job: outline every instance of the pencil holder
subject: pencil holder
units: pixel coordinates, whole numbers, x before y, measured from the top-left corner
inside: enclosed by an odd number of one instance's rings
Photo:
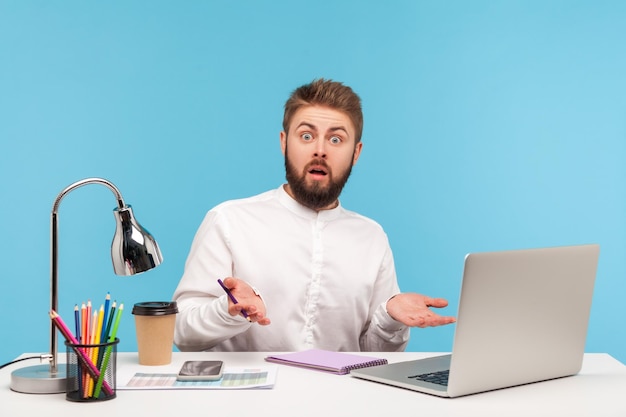
[[[109,400],[116,397],[117,346],[119,342],[118,337],[114,341],[98,344],[74,344],[66,341],[67,360],[66,367],[67,380],[66,399],[70,401],[81,402],[89,402]]]

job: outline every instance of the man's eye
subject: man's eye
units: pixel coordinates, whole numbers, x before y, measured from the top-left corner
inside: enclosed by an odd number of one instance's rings
[[[309,141],[313,139],[313,136],[309,133],[305,133],[301,135],[301,138],[306,141]]]
[[[343,141],[342,140],[340,137],[334,136],[330,138],[330,142],[333,144],[339,144]]]

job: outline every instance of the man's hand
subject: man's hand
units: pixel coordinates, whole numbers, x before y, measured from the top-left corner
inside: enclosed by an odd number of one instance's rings
[[[433,298],[415,293],[402,293],[396,295],[389,300],[386,307],[388,314],[397,321],[411,327],[418,327],[422,328],[426,327],[443,325],[453,323],[457,320],[453,317],[445,316],[441,316],[433,312],[429,307],[433,307],[440,308],[448,306],[447,300],[440,298]]]
[[[249,319],[249,321],[261,325],[266,325],[270,324],[270,319],[266,317],[266,308],[264,302],[251,286],[244,281],[233,277],[230,277],[223,280],[224,285],[229,289],[238,302],[236,305],[228,298],[229,307],[228,309],[231,316],[241,315],[244,309]]]

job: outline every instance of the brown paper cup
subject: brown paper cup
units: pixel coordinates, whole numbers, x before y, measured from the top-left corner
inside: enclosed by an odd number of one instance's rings
[[[176,315],[178,310],[175,302],[142,302],[134,305],[133,310],[135,321],[138,350],[139,364],[144,365],[165,365],[171,363]]]

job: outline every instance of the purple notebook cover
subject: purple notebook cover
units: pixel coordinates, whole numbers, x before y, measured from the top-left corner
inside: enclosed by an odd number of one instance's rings
[[[348,374],[350,370],[373,366],[387,364],[387,359],[342,352],[337,352],[315,349],[298,352],[288,353],[269,356],[265,358],[266,361],[283,364],[320,370],[337,374]]]

